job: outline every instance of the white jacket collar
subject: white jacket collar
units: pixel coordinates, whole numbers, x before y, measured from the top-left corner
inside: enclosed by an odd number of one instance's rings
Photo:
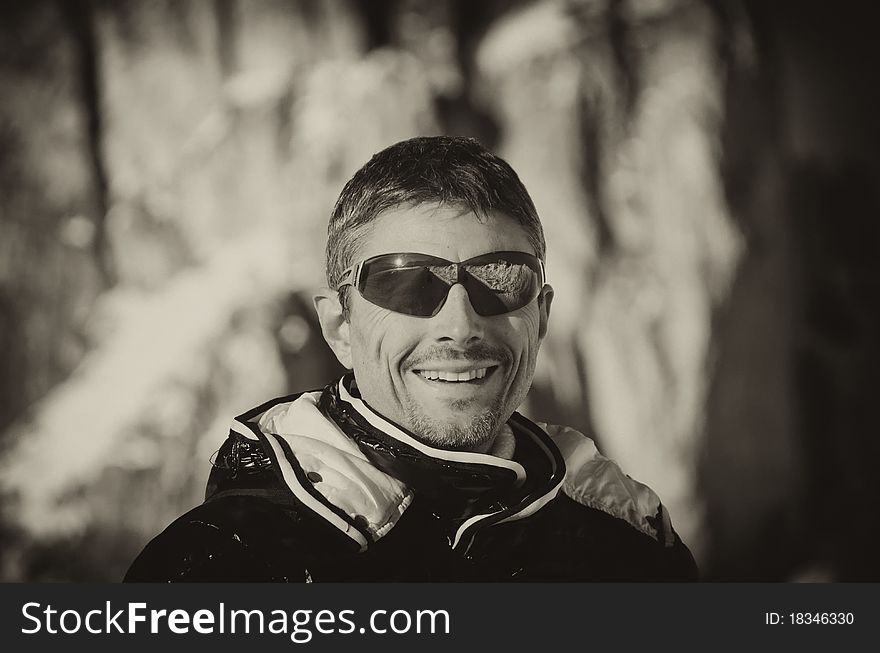
[[[319,410],[320,390],[271,401],[236,418],[231,426],[233,431],[249,439],[261,441],[284,482],[298,502],[343,532],[362,551],[391,530],[412,501],[414,493],[407,485],[371,464],[355,442]],[[436,449],[417,440],[372,410],[358,397],[349,392],[340,379],[338,388],[339,396],[374,428],[430,457],[457,463],[476,463],[514,472],[519,486],[525,479],[526,471],[520,463],[484,454]],[[495,518],[496,513],[474,515],[462,524],[453,538],[453,546],[457,546],[466,531],[479,525],[520,519],[532,514],[556,496],[562,484],[561,474],[559,482],[542,496],[534,498],[515,512]],[[546,449],[549,442],[545,437],[540,446]]]

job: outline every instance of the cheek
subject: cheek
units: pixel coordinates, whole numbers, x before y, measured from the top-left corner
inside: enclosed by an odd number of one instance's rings
[[[373,366],[379,357],[385,339],[386,331],[383,327],[383,321],[377,311],[363,311],[356,320],[352,318],[352,352],[356,367]]]
[[[538,310],[534,310],[509,318],[508,331],[505,338],[507,342],[511,343],[513,351],[518,355],[529,359],[536,355],[539,344],[539,336],[540,315]]]
[[[356,371],[369,374],[373,379],[383,376],[394,369],[405,350],[405,331],[400,323],[400,317],[386,310],[367,305],[358,315],[356,319],[352,316],[352,356]]]
[[[518,357],[517,366],[515,373],[515,379],[511,382],[516,386],[520,386],[520,392],[526,392],[534,373],[537,357],[541,342],[539,335],[540,315],[538,309],[524,314],[515,324],[515,336],[518,340],[518,346],[515,350]]]

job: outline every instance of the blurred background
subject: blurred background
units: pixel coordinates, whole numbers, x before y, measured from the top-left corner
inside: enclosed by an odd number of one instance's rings
[[[321,387],[340,371],[317,329],[309,297],[322,280],[327,218],[343,183],[377,150],[412,135],[445,133],[474,136],[512,163],[536,201],[548,239],[548,276],[556,291],[551,327],[525,413],[539,420],[569,424],[593,436],[603,451],[660,494],[709,581],[878,581],[880,414],[873,408],[880,367],[880,263],[878,259],[878,46],[869,3],[738,0],[320,0],[64,1],[3,2],[0,24],[0,579],[8,581],[117,581],[148,539],[201,499],[210,464],[233,416],[271,397]]]

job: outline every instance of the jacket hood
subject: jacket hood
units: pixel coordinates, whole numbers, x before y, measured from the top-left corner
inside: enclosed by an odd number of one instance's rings
[[[414,492],[436,502],[436,508],[456,526],[449,542],[456,547],[471,528],[527,517],[557,495],[565,477],[565,465],[558,450],[543,431],[515,413],[506,427],[511,429],[517,442],[513,461],[487,454],[434,448],[372,410],[359,396],[350,374],[322,390],[272,400],[234,419],[231,430],[247,440],[260,443],[278,477],[297,505],[309,509],[344,533],[362,550],[391,530],[413,500]]]
[[[344,534],[355,548],[363,551],[393,528],[417,495],[450,523],[449,542],[453,548],[466,547],[476,529],[529,517],[562,492],[577,502],[613,515],[669,547],[675,538],[667,512],[651,489],[625,475],[615,462],[600,455],[591,439],[570,428],[535,424],[515,412],[506,425],[516,442],[512,461],[492,455],[434,448],[371,409],[360,396],[350,374],[320,390],[274,399],[237,417],[231,425],[231,438],[247,443],[276,474],[272,498],[312,512]]]

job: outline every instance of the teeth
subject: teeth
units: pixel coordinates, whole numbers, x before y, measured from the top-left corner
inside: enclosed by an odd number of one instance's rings
[[[482,368],[458,373],[433,370],[419,370],[418,374],[429,380],[440,380],[448,382],[464,382],[476,379],[480,379],[486,376],[488,368]]]

